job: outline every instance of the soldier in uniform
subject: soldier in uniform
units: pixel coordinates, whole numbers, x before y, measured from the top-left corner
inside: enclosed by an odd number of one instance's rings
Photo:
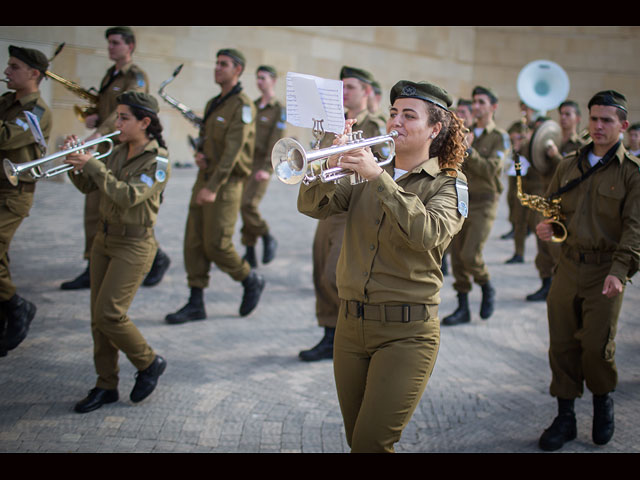
[[[277,240],[270,232],[266,221],[260,214],[258,207],[267,190],[273,171],[271,160],[271,154],[273,147],[278,140],[283,137],[286,119],[286,109],[275,97],[275,87],[277,76],[276,70],[272,66],[262,65],[256,70],[257,86],[262,95],[254,103],[257,109],[255,147],[252,171],[245,181],[240,212],[243,223],[241,230],[241,243],[246,246],[245,258],[253,268],[257,268],[257,259],[255,251],[255,246],[259,237],[263,239],[263,250],[262,263],[267,264],[272,261],[275,256],[277,245]]]
[[[582,396],[585,383],[593,396],[592,440],[599,445],[607,444],[614,432],[614,413],[612,392],[616,389],[618,376],[615,360],[615,336],[625,285],[637,271],[640,258],[640,160],[626,151],[619,137],[628,126],[626,97],[616,91],[606,90],[595,94],[590,100],[588,129],[592,141],[578,151],[565,157],[558,166],[546,193],[546,198],[560,198],[564,224],[569,234],[561,246],[561,254],[547,299],[550,344],[549,359],[552,376],[549,393],[557,399],[558,412],[550,427],[545,430],[539,440],[539,447],[545,451],[556,450],[577,436],[574,401]],[[545,242],[551,238],[552,228],[546,220],[536,227],[536,234]]]
[[[501,177],[503,170],[505,156],[510,148],[510,143],[506,132],[496,126],[493,116],[498,106],[498,97],[489,89],[478,85],[472,92],[473,110],[475,122],[467,136],[468,155],[465,161],[464,170],[469,182],[470,213],[461,231],[451,242],[451,266],[455,281],[453,285],[458,297],[458,308],[441,322],[445,325],[454,325],[471,321],[468,299],[468,295],[472,287],[472,281],[481,286],[482,294],[480,316],[484,321],[491,316],[494,310],[495,290],[490,281],[490,273],[484,261],[483,250],[495,220],[500,195],[503,189]]]
[[[333,358],[333,341],[340,305],[336,281],[336,268],[341,249],[347,214],[338,214],[319,220],[313,242],[313,278],[316,297],[316,316],[318,325],[324,329],[324,335],[318,344],[309,349],[299,352],[299,358],[304,361],[314,361]],[[371,93],[372,74],[362,69],[345,66],[341,69],[340,78],[343,83],[343,101],[346,119],[355,119],[355,130],[362,130],[364,139],[384,134],[385,125],[379,117],[369,112],[366,106]],[[334,139],[326,135],[319,148],[325,148],[331,145]],[[375,152],[383,155],[381,148],[374,148]]]
[[[88,114],[85,119],[86,127],[95,131],[85,140],[89,141],[103,136],[115,131],[117,96],[126,91],[138,91],[148,93],[149,83],[146,73],[134,63],[132,57],[136,46],[134,32],[128,27],[120,26],[107,29],[105,34],[108,44],[109,58],[115,63],[107,71],[101,82],[96,110]],[[98,210],[99,192],[95,191],[86,195],[84,214],[85,242],[84,258],[88,261],[90,257],[92,242],[99,228],[99,214]],[[142,284],[146,286],[153,286],[160,282],[170,263],[170,258],[158,247],[154,265]],[[68,290],[89,288],[90,268],[89,262],[84,272],[74,279],[61,283],[61,289]],[[98,151],[106,151],[106,146],[99,146]]]
[[[508,180],[507,201],[509,208],[509,219],[512,226],[512,235],[514,242],[514,255],[504,263],[509,264],[524,263],[525,244],[528,232],[528,223],[527,219],[529,214],[528,209],[521,204],[517,194],[517,180],[515,168],[515,159],[517,158],[521,167],[521,179],[523,190],[529,193],[528,184],[529,177],[527,176],[531,168],[527,152],[529,144],[528,139],[528,126],[524,121],[520,120],[515,122],[509,127],[508,132],[512,148],[512,153],[513,160],[508,171]]]
[[[17,164],[32,161],[44,154],[52,126],[52,116],[49,108],[40,96],[39,85],[50,63],[44,54],[37,50],[14,46],[10,46],[8,65],[4,72],[9,91],[0,97],[0,158],[6,158]],[[24,218],[28,216],[34,200],[35,180],[31,177],[26,175],[20,178],[17,186],[12,185],[7,178],[4,170],[0,168],[0,356],[6,355],[8,350],[14,349],[26,338],[30,324],[36,314],[36,306],[16,293],[16,287],[11,278],[9,258],[8,252],[14,235]],[[37,121],[44,137],[44,146],[38,142],[29,128],[27,115],[33,115]]]
[[[547,172],[541,173],[535,164],[531,166],[531,172],[528,176],[527,185],[526,194],[543,195],[546,191],[557,166],[564,156],[581,148],[585,143],[578,133],[578,128],[581,118],[580,110],[577,103],[567,99],[558,108],[560,124],[562,135],[561,145],[557,146],[552,141],[546,151]],[[557,243],[545,242],[536,237],[537,252],[535,260],[535,264],[542,282],[541,286],[537,291],[526,296],[526,301],[545,301],[549,291],[555,266],[560,254],[560,248]],[[536,226],[543,218],[542,213],[532,210],[528,210],[528,227],[531,231],[535,230]]]
[[[195,161],[199,169],[192,191],[185,231],[184,248],[184,258],[190,295],[187,304],[177,311],[166,316],[167,324],[178,324],[207,318],[203,293],[209,282],[209,271],[212,262],[235,281],[242,282],[244,292],[239,311],[240,316],[246,316],[256,308],[266,281],[237,253],[232,240],[240,208],[244,181],[251,171],[254,152],[256,107],[244,92],[239,80],[245,65],[245,59],[241,52],[234,49],[223,49],[218,51],[214,73],[216,82],[221,88],[221,93],[209,101],[205,108],[204,124],[200,132],[199,149],[196,154]]]
[[[627,129],[628,143],[627,150],[632,154],[636,156],[640,156],[640,123],[634,123]]]
[[[386,125],[387,115],[381,111],[382,92],[381,87],[378,81],[374,79],[371,83],[372,91],[368,99],[367,108],[372,115],[378,116]]]
[[[465,177],[460,168],[465,152],[462,122],[449,110],[452,100],[449,94],[435,84],[400,81],[392,88],[390,117],[386,129],[398,131],[394,163],[382,167],[377,163],[369,148],[358,149],[328,160],[329,167],[338,166],[356,171],[368,181],[352,186],[346,177],[337,183],[316,182],[301,186],[298,198],[298,208],[303,213],[318,219],[346,212],[347,218],[344,240],[338,266],[338,287],[341,304],[335,339],[334,374],[347,440],[352,452],[392,452],[421,398],[435,363],[440,341],[438,314],[439,294],[443,279],[440,269],[441,256],[454,235],[460,230],[467,210]]]
[[[118,96],[116,128],[121,131],[120,142],[104,162],[82,151],[67,155],[65,162],[74,166],[79,175],[70,172],[69,178],[81,192],[86,193],[97,190],[100,194],[99,199],[100,226],[93,242],[91,254],[91,328],[94,346],[94,364],[98,378],[95,386],[86,397],[75,405],[75,412],[86,413],[118,400],[118,357],[121,350],[137,369],[136,382],[130,394],[131,402],[140,402],[152,393],[166,367],[164,358],[156,354],[127,314],[136,292],[150,269],[157,250],[153,230],[170,170],[168,160],[168,152],[162,136],[162,127],[157,116],[158,104],[154,97],[145,93],[130,91]],[[67,142],[77,140],[72,136]]]

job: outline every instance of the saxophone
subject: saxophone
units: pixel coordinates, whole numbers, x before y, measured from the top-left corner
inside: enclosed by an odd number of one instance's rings
[[[87,116],[97,112],[97,107],[99,96],[93,87],[89,89],[85,89],[76,83],[65,79],[54,73],[48,70],[45,72],[46,76],[62,84],[69,90],[80,97],[88,101],[90,105],[82,107],[78,106],[79,105],[74,106],[74,111],[78,119],[83,122]]]
[[[560,198],[547,199],[540,196],[523,193],[522,188],[521,166],[518,154],[514,151],[514,165],[516,173],[517,197],[522,206],[532,209],[540,213],[545,217],[551,219],[547,222],[552,226],[553,234],[551,241],[555,243],[562,243],[567,237],[567,230],[561,220],[564,218],[561,212]]]
[[[203,119],[199,117],[189,108],[180,102],[171,97],[164,92],[165,87],[174,80],[181,70],[184,64],[181,64],[174,70],[173,75],[162,83],[157,94],[172,106],[180,111],[184,117],[192,123],[199,129],[203,123]]]

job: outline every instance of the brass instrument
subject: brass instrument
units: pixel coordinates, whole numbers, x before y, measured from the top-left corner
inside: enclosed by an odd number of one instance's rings
[[[565,225],[560,221],[564,218],[561,212],[560,198],[546,199],[540,196],[523,193],[522,188],[521,166],[518,155],[514,153],[514,164],[516,173],[517,191],[517,196],[522,206],[532,209],[539,212],[545,217],[550,219],[550,223],[553,229],[553,235],[551,241],[555,243],[562,243],[567,237],[567,231]]]
[[[389,143],[390,153],[386,158],[378,162],[378,165],[383,166],[391,162],[395,154],[395,146],[394,139],[398,134],[395,130],[387,134],[363,140],[361,131],[350,133],[347,143],[343,145],[336,145],[322,149],[313,149],[307,152],[300,143],[291,138],[280,139],[274,146],[272,153],[272,165],[278,179],[287,184],[296,184],[302,182],[306,185],[317,180],[324,183],[338,180],[346,176],[352,176],[352,184],[359,183],[363,181],[354,171],[340,167],[326,168],[324,160],[332,156],[348,152],[357,149],[379,144]]]
[[[198,128],[200,128],[204,122],[202,118],[198,117],[192,110],[182,103],[176,100],[165,93],[164,92],[166,85],[173,81],[180,72],[184,64],[181,64],[174,70],[173,75],[162,83],[158,91],[159,96],[172,106],[180,111],[184,117],[192,123]]]
[[[78,119],[83,122],[86,118],[88,116],[97,112],[98,96],[97,91],[92,87],[89,89],[85,89],[76,83],[65,79],[54,73],[48,70],[45,72],[46,76],[62,84],[69,90],[80,97],[88,101],[90,105],[81,107],[77,105],[73,107]]]
[[[28,162],[17,164],[12,163],[9,159],[5,158],[3,162],[3,167],[8,180],[12,185],[17,186],[19,180],[18,176],[24,173],[29,173],[34,179],[47,178],[72,170],[75,166],[68,164],[63,164],[53,167],[43,173],[40,167],[44,164],[75,152],[83,150],[101,143],[108,143],[110,147],[108,151],[94,156],[99,159],[108,156],[114,148],[114,141],[110,138],[120,134],[120,131],[116,131],[102,137],[60,151],[54,154]]]

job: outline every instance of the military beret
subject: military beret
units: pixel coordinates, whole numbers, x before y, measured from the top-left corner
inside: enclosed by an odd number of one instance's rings
[[[635,130],[640,130],[640,123],[634,123],[629,126],[628,131]]]
[[[340,72],[340,79],[349,78],[355,78],[369,84],[372,84],[374,80],[373,76],[368,72],[364,70],[346,66],[343,66]]]
[[[467,99],[462,99],[462,98],[458,100],[457,105],[458,106],[466,106],[470,107],[472,105],[472,101]]]
[[[490,99],[492,103],[496,103],[498,102],[498,98],[496,94],[490,89],[486,87],[481,86],[477,86],[472,90],[472,95],[474,96],[478,94],[483,94],[487,95]]]
[[[613,106],[627,112],[627,100],[624,95],[613,90],[607,90],[596,93],[591,99],[588,104],[588,108],[591,108],[592,105]]]
[[[392,87],[390,95],[391,105],[398,98],[415,98],[432,103],[446,110],[452,105],[453,101],[451,96],[442,88],[434,84],[426,82],[414,82],[403,80],[398,82]]]
[[[244,55],[239,51],[235,49],[226,48],[218,51],[216,56],[224,55],[232,58],[236,62],[244,67],[246,62]]]
[[[277,76],[277,72],[274,67],[267,65],[261,65],[256,69],[256,73],[263,71],[267,72],[275,78]]]
[[[132,29],[130,27],[126,26],[115,26],[117,27],[112,27],[106,30],[105,34],[105,38],[107,38],[111,35],[115,34],[119,34],[125,36],[129,36],[134,37],[134,33]]]
[[[374,93],[378,95],[381,94],[381,87],[378,81],[375,80],[371,83]]]
[[[47,71],[49,64],[47,57],[43,53],[38,50],[20,47],[11,45],[9,48],[9,56],[14,57],[22,61],[31,67],[38,70],[43,73]]]
[[[135,91],[126,91],[118,96],[116,99],[117,103],[127,105],[131,107],[138,108],[152,113],[157,114],[159,109],[157,100],[151,95],[147,93]]]

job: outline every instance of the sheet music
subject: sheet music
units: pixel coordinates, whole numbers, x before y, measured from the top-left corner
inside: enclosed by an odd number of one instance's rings
[[[286,96],[286,107],[287,121],[295,126],[306,128],[313,128],[314,120],[323,120],[324,131],[342,134],[345,127],[345,121],[343,103],[343,82],[339,80],[333,80],[292,72],[288,72],[286,80],[287,91]]]

